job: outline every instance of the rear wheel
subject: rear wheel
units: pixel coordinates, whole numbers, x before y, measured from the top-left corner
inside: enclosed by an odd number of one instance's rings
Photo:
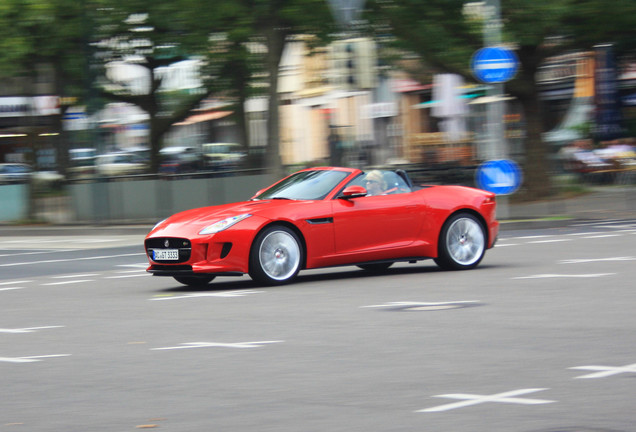
[[[276,225],[264,229],[256,238],[250,253],[250,260],[249,273],[251,278],[260,283],[268,285],[284,284],[294,279],[300,270],[303,254],[303,249],[301,241],[294,231],[284,226]]]
[[[447,220],[442,229],[440,236],[438,250],[438,257],[435,261],[439,267],[449,270],[460,270],[471,269],[477,266],[483,257],[486,249],[486,235],[482,224],[474,215],[467,213],[458,213]]]
[[[199,287],[205,286],[211,282],[216,276],[205,276],[174,276],[175,280],[180,283],[188,286]]]
[[[358,267],[366,271],[376,273],[380,273],[387,270],[388,268],[392,266],[393,262],[387,262],[389,263],[384,263],[364,264],[358,265]]]

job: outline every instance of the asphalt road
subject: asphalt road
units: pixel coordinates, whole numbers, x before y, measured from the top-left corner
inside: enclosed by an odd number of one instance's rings
[[[465,272],[442,272],[431,262],[395,265],[384,275],[372,276],[354,267],[302,272],[296,284],[262,289],[247,278],[217,278],[207,289],[191,290],[170,279],[148,276],[141,241],[137,236],[5,237],[0,242],[0,431],[115,432],[151,428],[183,432],[202,431],[315,432],[355,431],[540,432],[634,431],[636,423],[636,248],[636,220],[584,224],[552,229],[503,232],[497,247],[488,252],[479,269]]]

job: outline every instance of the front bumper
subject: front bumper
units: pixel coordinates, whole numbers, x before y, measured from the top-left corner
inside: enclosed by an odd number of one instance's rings
[[[161,276],[181,276],[209,274],[214,275],[240,275],[248,273],[250,248],[252,243],[253,230],[233,229],[210,235],[198,236],[191,238],[173,236],[150,236],[143,242],[150,265],[146,270],[151,274]],[[165,249],[178,249],[178,258],[169,260],[155,259],[155,251]]]

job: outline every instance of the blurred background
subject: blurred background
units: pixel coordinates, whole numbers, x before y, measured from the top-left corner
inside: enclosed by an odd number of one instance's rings
[[[2,0],[0,18],[0,223],[112,223],[153,221],[182,209],[246,199],[265,185],[297,169],[310,166],[401,167],[419,182],[474,185],[475,170],[484,160],[512,159],[523,168],[523,184],[511,199],[531,202],[573,191],[584,194],[586,185],[635,185],[636,179],[636,1],[616,0],[610,4],[600,0],[522,0],[474,2],[451,0],[218,0],[212,4],[191,0],[174,0],[161,4],[145,0]],[[513,76],[497,82],[483,82],[471,66],[475,53],[485,46],[502,46],[515,54]]]

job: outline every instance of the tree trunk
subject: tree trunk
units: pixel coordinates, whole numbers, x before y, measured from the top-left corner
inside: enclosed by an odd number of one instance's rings
[[[524,190],[523,198],[530,200],[534,200],[546,197],[551,192],[551,180],[550,173],[548,168],[547,151],[546,145],[542,138],[542,126],[541,115],[538,97],[525,99],[521,101],[525,113],[527,134],[525,146],[526,152],[526,157],[524,169]]]
[[[517,79],[511,82],[508,90],[521,102],[526,128],[525,151],[525,160],[523,166],[523,184],[519,194],[523,200],[535,200],[546,197],[551,191],[551,180],[548,162],[548,149],[542,138],[543,128],[543,116],[541,107],[539,90],[535,79],[539,64],[541,64],[542,54],[533,48],[526,49],[522,47],[518,53],[520,61],[522,66]]]

